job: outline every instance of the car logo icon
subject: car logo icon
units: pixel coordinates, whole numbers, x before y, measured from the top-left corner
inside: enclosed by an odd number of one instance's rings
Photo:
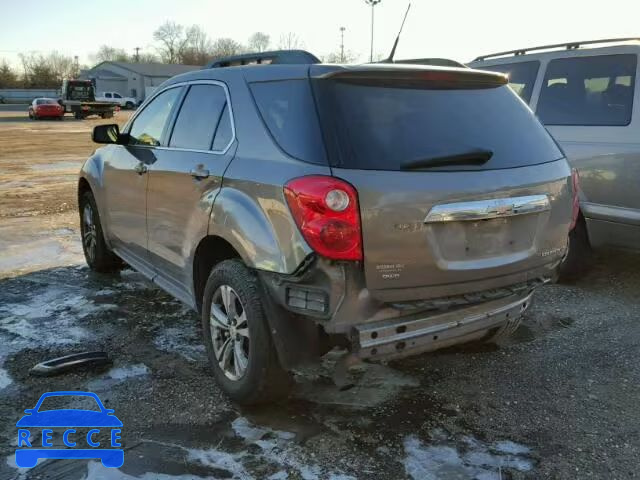
[[[36,465],[39,459],[100,459],[104,466],[117,468],[124,464],[124,452],[119,442],[122,423],[114,414],[114,410],[105,408],[98,396],[93,392],[71,391],[46,392],[40,398],[33,409],[27,409],[24,416],[17,422],[18,432],[18,447],[15,453],[15,460],[18,467],[28,468]],[[88,397],[94,400],[99,410],[91,410],[80,408],[68,408],[40,411],[43,401],[49,397]],[[53,433],[53,428],[65,428],[62,436],[65,446],[70,448],[53,448],[51,441]],[[97,442],[94,437],[100,433],[101,429],[110,429],[110,448],[99,448],[103,442]],[[30,440],[33,428],[42,429],[42,448],[32,446]],[[85,436],[88,448],[76,448],[81,442],[82,438],[77,433],[74,427],[91,428]]]

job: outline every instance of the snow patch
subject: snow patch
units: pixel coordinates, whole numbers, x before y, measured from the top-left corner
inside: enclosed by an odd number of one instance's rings
[[[471,437],[466,437],[462,440],[466,445],[466,449],[462,451],[448,445],[426,445],[419,439],[412,435],[405,438],[404,445],[406,456],[403,461],[406,473],[413,479],[432,480],[463,478],[473,478],[481,480],[500,480],[502,468],[514,469],[523,472],[527,472],[533,469],[533,461],[526,455],[531,451],[527,447],[510,442],[500,442],[493,445],[486,445]],[[440,433],[436,432],[435,437],[441,437]]]
[[[115,468],[106,468],[102,466],[100,462],[90,461],[87,466],[88,470],[87,475],[84,480],[194,480],[210,478],[212,477],[202,477],[189,474],[181,475],[173,475],[151,472],[146,472],[140,476],[135,476],[129,475]]]
[[[107,372],[106,377],[111,379],[118,380],[122,380],[133,377],[146,375],[150,373],[150,369],[146,365],[142,364],[135,364],[126,366],[113,368]]]
[[[177,353],[190,362],[202,361],[206,361],[206,357],[205,348],[196,332],[195,326],[189,324],[185,324],[178,327],[174,327],[164,328],[154,340],[155,347],[160,350],[171,353]]]

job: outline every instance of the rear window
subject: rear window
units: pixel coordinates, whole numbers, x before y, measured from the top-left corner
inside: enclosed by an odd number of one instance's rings
[[[304,161],[320,164],[326,164],[325,150],[319,128],[317,115],[314,104],[309,81],[305,79],[289,80],[251,83],[250,88],[262,118],[270,133],[282,150],[291,156]]]
[[[400,88],[343,83],[336,80],[316,80],[315,84],[322,127],[326,138],[331,162],[335,166],[354,169],[399,170],[404,163],[471,152],[480,150],[491,152],[491,157],[485,164],[430,167],[430,170],[476,170],[509,168],[550,162],[563,156],[553,140],[528,107],[518,100],[508,86],[473,89],[434,89]]]
[[[527,103],[529,103],[537,75],[540,65],[540,61],[531,61],[527,62],[523,62],[486,66],[478,66],[479,69],[498,72],[506,74],[509,78],[509,86]]]
[[[537,107],[537,115],[544,124],[549,125],[601,126],[627,126],[631,120],[637,60],[636,55],[628,54],[610,55],[556,59],[549,62],[543,83]]]

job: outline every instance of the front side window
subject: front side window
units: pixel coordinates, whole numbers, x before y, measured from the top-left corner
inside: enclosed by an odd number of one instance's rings
[[[213,139],[226,103],[226,95],[224,89],[218,85],[204,84],[191,86],[183,102],[175,123],[169,144],[170,147],[200,150],[211,150]]]
[[[498,72],[508,75],[509,79],[509,86],[527,103],[530,101],[532,92],[540,65],[540,61],[531,61],[527,62],[521,62],[488,66],[481,66],[480,69]]]
[[[165,126],[171,114],[173,108],[179,97],[181,88],[172,88],[167,90],[155,97],[135,119],[129,133],[130,137],[129,144],[134,145],[159,146]]]
[[[622,126],[630,124],[632,111],[637,60],[637,56],[632,54],[609,55],[556,59],[549,62],[538,101],[537,114],[541,121],[546,125],[605,126]]]
[[[122,98],[121,95],[120,95],[116,93],[114,93],[113,96],[115,98]]]

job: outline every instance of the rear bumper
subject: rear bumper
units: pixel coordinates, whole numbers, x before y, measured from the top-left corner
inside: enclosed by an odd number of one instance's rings
[[[533,292],[528,292],[525,296],[512,296],[459,309],[407,318],[399,318],[360,325],[354,327],[354,354],[361,358],[386,358],[403,357],[449,346],[482,337],[489,330],[501,327],[511,321],[517,321],[529,306]]]

